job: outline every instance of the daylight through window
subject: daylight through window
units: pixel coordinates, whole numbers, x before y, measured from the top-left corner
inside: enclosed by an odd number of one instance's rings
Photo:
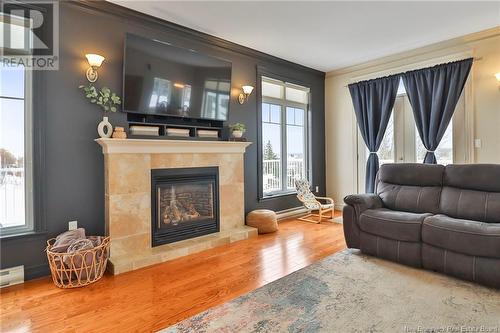
[[[264,196],[279,194],[293,191],[295,187],[294,180],[307,178],[306,168],[307,160],[307,114],[309,102],[309,89],[304,87],[265,77],[262,77],[262,112],[261,116],[262,122],[262,184]]]

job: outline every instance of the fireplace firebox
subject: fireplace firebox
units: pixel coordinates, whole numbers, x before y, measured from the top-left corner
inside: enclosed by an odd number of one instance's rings
[[[152,204],[152,217],[151,221],[152,233],[152,247],[213,233],[220,231],[219,212],[219,192],[218,167],[202,167],[200,168],[181,168],[155,169],[151,170]]]

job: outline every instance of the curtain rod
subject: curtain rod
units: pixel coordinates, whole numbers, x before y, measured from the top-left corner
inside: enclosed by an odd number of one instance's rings
[[[406,71],[403,72],[394,74],[383,76],[381,77],[389,77],[404,74],[402,73],[408,72]],[[473,61],[474,62],[483,60],[483,57],[472,57]],[[343,86],[344,88],[348,88],[349,84],[357,83],[357,82],[353,82]],[[359,82],[372,80],[373,79],[366,79],[368,80],[363,80],[357,81]],[[439,65],[440,64],[435,64],[437,65],[429,66],[431,67]],[[426,68],[427,67],[423,67],[422,69]],[[413,70],[408,70],[408,71],[412,71]],[[460,61],[462,60],[458,60],[456,61]],[[464,60],[466,60],[465,59],[461,59]],[[376,79],[378,78],[373,78]],[[465,58],[467,59],[469,58]]]

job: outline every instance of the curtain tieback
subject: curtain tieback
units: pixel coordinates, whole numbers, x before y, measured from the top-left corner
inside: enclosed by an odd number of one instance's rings
[[[371,152],[370,150],[369,154],[377,154],[377,152]]]
[[[435,151],[427,150],[427,153],[435,153]]]

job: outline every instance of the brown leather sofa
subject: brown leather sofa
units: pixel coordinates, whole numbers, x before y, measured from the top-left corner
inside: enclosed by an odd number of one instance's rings
[[[482,164],[460,165],[392,164],[386,164],[381,167],[377,177],[376,194],[348,195],[344,200],[343,222],[345,238],[349,248],[358,248],[364,253],[412,266],[440,272],[500,289],[500,165]]]

